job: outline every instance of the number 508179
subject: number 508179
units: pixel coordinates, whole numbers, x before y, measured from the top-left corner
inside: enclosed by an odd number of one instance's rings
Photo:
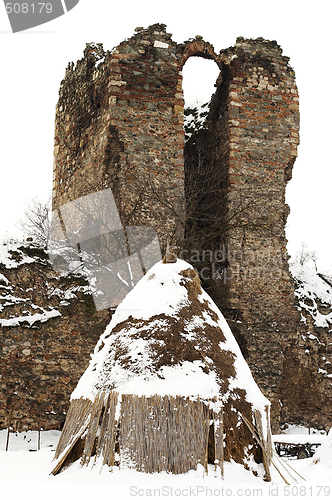
[[[22,3],[15,2],[17,3],[6,3],[5,5],[7,13],[10,14],[14,13],[17,14],[22,13],[20,14],[25,14],[32,13],[30,14],[41,13],[45,13],[50,14],[52,11],[52,3]]]

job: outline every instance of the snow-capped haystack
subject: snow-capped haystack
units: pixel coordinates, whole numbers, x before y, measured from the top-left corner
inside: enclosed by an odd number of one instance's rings
[[[208,295],[201,288],[199,277],[190,264],[179,260],[171,263],[157,263],[139,282],[118,307],[111,321],[97,344],[89,366],[72,394],[70,407],[55,457],[57,464],[52,473],[57,474],[63,466],[80,457],[82,465],[101,456],[104,464],[111,466],[120,460],[121,466],[129,466],[145,472],[166,471],[176,473],[183,473],[196,468],[198,464],[217,463],[223,470],[223,461],[235,461],[270,480],[269,467],[271,452],[271,436],[269,422],[270,405],[257,386],[224,317]]]

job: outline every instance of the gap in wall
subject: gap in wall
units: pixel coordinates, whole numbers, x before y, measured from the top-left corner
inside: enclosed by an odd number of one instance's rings
[[[184,123],[186,132],[186,138],[187,140],[194,130],[198,130],[202,125],[209,107],[204,105],[210,102],[211,97],[214,93],[216,89],[215,84],[220,71],[216,63],[212,60],[197,56],[191,56],[185,64],[182,71],[183,75],[183,89],[185,104],[185,108],[197,108],[196,116],[191,112],[185,111],[185,119]]]

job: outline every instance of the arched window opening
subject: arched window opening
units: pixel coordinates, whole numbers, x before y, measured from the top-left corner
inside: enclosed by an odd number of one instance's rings
[[[208,113],[210,100],[215,91],[215,84],[220,71],[215,61],[193,56],[188,59],[183,68],[183,88],[185,104],[184,118],[185,138],[187,142],[191,135],[204,127],[205,119]]]
[[[224,187],[227,177],[222,168],[218,149],[214,140],[219,134],[219,130],[212,126],[207,130],[206,123],[206,117],[209,112],[209,105],[212,96],[217,90],[215,85],[220,73],[220,68],[214,59],[206,59],[192,55],[184,65],[183,70],[183,88],[185,104],[184,116],[185,136],[186,142],[184,150],[185,194],[186,207],[185,246],[189,255],[195,255],[195,268],[200,276],[204,277],[202,285],[207,292],[216,298],[216,281],[214,272],[215,266],[222,271],[226,264],[225,262],[217,262],[215,257],[223,246],[223,236],[222,232],[226,222],[225,207],[226,199]],[[211,435],[211,441],[210,452],[213,451],[213,439]],[[204,274],[207,269],[211,270],[211,276]],[[198,132],[203,129],[203,134]]]

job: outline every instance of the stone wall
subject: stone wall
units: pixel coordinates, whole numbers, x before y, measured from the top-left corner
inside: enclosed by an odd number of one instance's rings
[[[280,392],[283,406],[281,414],[283,422],[295,421],[313,427],[322,427],[328,430],[332,425],[330,412],[332,397],[332,343],[331,339],[332,327],[332,282],[331,278],[318,273],[307,265],[298,264],[291,264],[291,271],[294,279],[296,302],[301,318],[301,335],[296,343],[289,344],[285,357],[285,362],[283,368],[282,386]]]
[[[220,189],[216,190],[213,213],[219,217],[219,235],[216,226],[210,239],[211,257],[201,265],[215,266],[208,279],[209,291],[225,314],[235,334],[252,371],[262,390],[272,403],[275,418],[280,412],[280,391],[286,348],[291,341],[299,337],[299,316],[295,307],[293,281],[289,273],[286,250],[285,226],[289,209],[285,202],[285,187],[291,176],[292,167],[297,154],[299,119],[298,97],[294,73],[276,42],[238,38],[235,46],[223,52],[231,63],[222,66],[216,92],[211,103],[205,129],[190,138],[185,150],[186,168],[188,174],[196,168],[219,174],[214,178]],[[202,181],[203,185],[211,181],[203,176]]]
[[[139,30],[135,36],[123,42],[111,53],[104,53],[100,46],[87,45],[83,59],[77,62],[76,66],[69,65],[59,91],[59,99],[56,111],[55,130],[53,207],[57,208],[67,202],[86,194],[111,187],[124,226],[147,225],[155,229],[163,242],[167,235],[171,241],[182,237],[184,224],[184,195],[183,150],[184,146],[182,77],[179,68],[177,45],[166,31],[164,25],[155,25],[145,30]]]
[[[0,429],[11,427],[15,430],[59,429],[64,421],[66,412],[69,406],[69,397],[88,365],[90,356],[101,333],[110,319],[110,311],[96,311],[92,297],[88,291],[87,283],[82,278],[76,277],[59,278],[55,274],[46,255],[35,249],[22,247],[10,251],[11,261],[9,265],[0,265],[0,338],[1,360],[0,385]]]

